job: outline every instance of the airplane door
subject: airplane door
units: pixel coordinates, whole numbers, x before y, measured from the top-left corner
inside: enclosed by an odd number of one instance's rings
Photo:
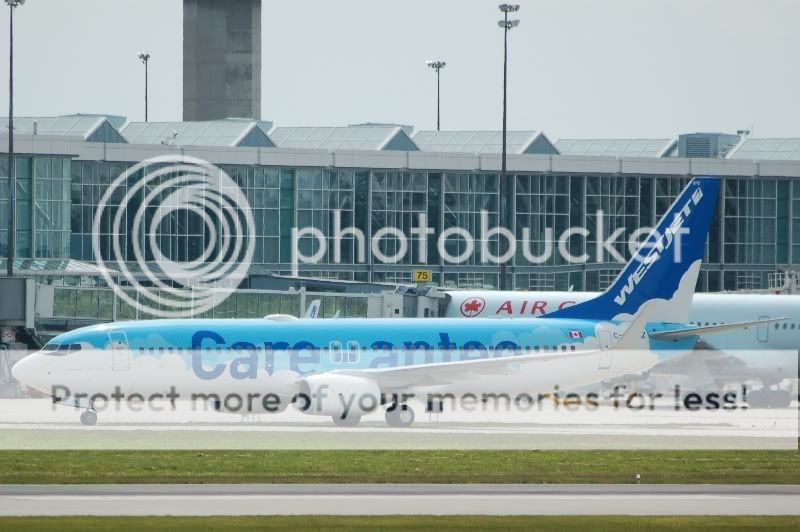
[[[131,369],[131,359],[132,355],[129,348],[126,334],[122,331],[112,331],[108,333],[112,360],[112,369],[115,371],[126,371]]]
[[[601,348],[599,363],[599,369],[607,369],[611,368],[613,357],[613,353],[610,349],[613,342],[611,332],[606,329],[598,329],[598,340]]]
[[[761,343],[767,343],[769,335],[769,324],[765,323],[758,326],[757,331],[757,340]],[[770,316],[759,316],[758,320],[768,319]]]

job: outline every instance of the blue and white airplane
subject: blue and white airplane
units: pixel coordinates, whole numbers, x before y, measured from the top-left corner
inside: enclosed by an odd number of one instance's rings
[[[15,365],[11,371],[18,381],[53,396],[54,401],[86,409],[80,418],[85,425],[98,421],[92,397],[182,397],[202,395],[224,412],[277,412],[293,401],[306,414],[330,416],[338,425],[354,425],[365,415],[387,404],[386,421],[391,426],[411,426],[415,416],[406,399],[430,394],[499,393],[511,394],[551,392],[554,388],[572,389],[615,377],[647,370],[665,357],[677,356],[676,343],[691,350],[700,332],[709,328],[688,324],[688,314],[719,189],[718,178],[693,179],[681,193],[640,249],[643,257],[635,256],[606,291],[590,300],[548,314],[541,319],[410,319],[402,320],[346,319],[342,320],[202,319],[134,321],[97,325],[65,333]],[[667,341],[672,349],[660,350]]]

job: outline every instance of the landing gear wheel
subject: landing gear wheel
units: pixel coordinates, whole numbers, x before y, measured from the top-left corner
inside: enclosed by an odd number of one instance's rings
[[[354,427],[358,425],[361,419],[361,416],[349,415],[343,418],[339,414],[332,417],[334,424],[340,427]]]
[[[415,415],[413,409],[407,405],[393,405],[385,411],[385,419],[388,425],[392,427],[407,428],[411,426],[415,419]]]
[[[89,410],[82,412],[80,418],[81,424],[85,426],[93,426],[97,423],[98,417],[96,412]]]

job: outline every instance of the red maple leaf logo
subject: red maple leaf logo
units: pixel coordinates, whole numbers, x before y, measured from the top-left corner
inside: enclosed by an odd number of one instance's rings
[[[460,310],[463,316],[468,317],[472,317],[476,316],[481,313],[485,305],[485,301],[481,298],[476,297],[465,300],[462,304]]]

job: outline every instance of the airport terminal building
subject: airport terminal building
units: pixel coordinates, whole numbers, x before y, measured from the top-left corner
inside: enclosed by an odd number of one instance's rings
[[[370,236],[386,227],[398,227],[408,236],[422,214],[436,235],[453,226],[481,235],[481,211],[487,212],[489,228],[497,225],[500,200],[500,133],[491,131],[416,131],[403,125],[363,124],[344,127],[285,127],[262,121],[232,119],[202,122],[136,123],[117,116],[75,115],[15,119],[15,142],[17,186],[17,263],[20,271],[50,268],[58,260],[73,264],[93,264],[92,225],[97,206],[109,183],[130,167],[154,156],[180,154],[200,158],[224,169],[243,191],[252,209],[256,240],[253,268],[262,273],[291,273],[291,228],[314,227],[330,236],[338,211],[342,227],[353,227]],[[510,229],[520,237],[524,228],[530,229],[532,254],[539,255],[546,249],[545,228],[551,228],[556,237],[569,227],[586,227],[590,236],[568,240],[571,255],[589,254],[587,263],[573,265],[556,252],[541,264],[532,264],[519,249],[508,269],[508,286],[518,290],[596,290],[604,288],[622,267],[607,251],[597,258],[598,242],[622,227],[628,233],[653,224],[692,176],[711,175],[724,177],[723,193],[710,236],[699,289],[709,291],[767,288],[767,274],[792,269],[800,262],[800,139],[759,139],[743,134],[687,134],[674,139],[550,139],[543,131],[509,131],[508,152]],[[300,264],[300,275],[363,282],[411,283],[412,272],[422,265],[433,271],[433,281],[443,287],[498,287],[498,266],[481,262],[476,254],[460,264],[450,264],[429,241],[426,258],[412,240],[409,252],[395,264],[378,261],[370,253],[360,261],[356,238],[345,239],[340,261],[327,254],[318,264]],[[195,260],[205,248],[207,233],[193,217],[174,213],[157,225],[158,246],[171,260]],[[0,257],[7,255],[8,158],[0,156]],[[101,222],[101,245],[107,250],[112,236],[108,219]],[[397,243],[388,237],[379,244],[386,255],[397,251]],[[447,241],[451,256],[464,252],[463,243],[456,239]],[[8,150],[8,132],[0,129],[0,153]],[[69,283],[97,283],[98,277],[80,278],[79,272]],[[314,241],[300,241],[303,253],[314,251]],[[627,256],[624,237],[614,247]],[[133,248],[121,235],[124,251]]]

